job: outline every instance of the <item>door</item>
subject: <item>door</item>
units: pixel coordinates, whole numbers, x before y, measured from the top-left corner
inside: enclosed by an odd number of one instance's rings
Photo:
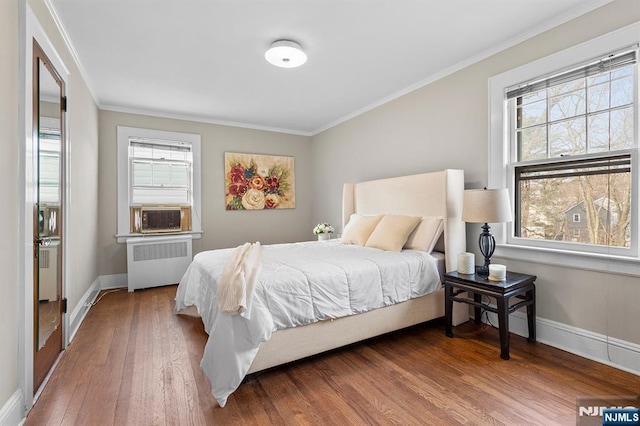
[[[63,116],[65,107],[64,83],[38,44],[34,40],[33,55],[33,111],[34,207],[33,211],[34,219],[33,239],[34,243],[34,305],[34,393],[38,390],[63,348],[62,316],[66,309],[66,300],[63,295],[62,276],[62,257],[63,231],[62,226],[64,183],[64,121]]]

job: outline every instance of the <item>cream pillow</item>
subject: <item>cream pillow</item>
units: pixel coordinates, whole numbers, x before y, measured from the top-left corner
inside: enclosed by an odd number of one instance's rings
[[[341,238],[341,243],[345,244],[358,245],[364,246],[373,231],[378,223],[382,218],[382,216],[363,216],[362,215],[352,215],[348,224],[346,225]]]
[[[409,236],[421,220],[421,217],[393,215],[385,215],[379,222],[366,243],[366,247],[372,247],[384,250],[397,252],[401,251]]]
[[[433,249],[443,231],[444,224],[443,222],[443,218],[438,216],[424,216],[420,221],[413,232],[409,236],[404,247],[405,249],[420,250],[430,253]]]

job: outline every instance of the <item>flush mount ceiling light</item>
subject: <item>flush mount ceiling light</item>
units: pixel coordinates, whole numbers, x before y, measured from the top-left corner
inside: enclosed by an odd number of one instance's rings
[[[278,40],[273,42],[270,48],[265,53],[265,59],[273,65],[284,68],[294,68],[303,65],[307,60],[307,56],[298,43],[288,40]]]

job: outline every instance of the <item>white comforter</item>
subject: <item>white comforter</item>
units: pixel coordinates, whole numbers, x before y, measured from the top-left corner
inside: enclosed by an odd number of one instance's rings
[[[263,262],[247,317],[218,312],[216,294],[220,276],[233,249],[209,251],[197,254],[179,284],[176,299],[176,310],[181,310],[188,306],[196,306],[209,336],[201,364],[212,385],[212,393],[222,408],[225,404],[228,396],[238,387],[256,356],[260,343],[269,340],[273,331],[355,314],[400,302],[435,291],[441,286],[435,258],[425,252],[408,250],[399,253],[358,246],[344,245],[335,240],[327,242],[308,242],[263,246]]]

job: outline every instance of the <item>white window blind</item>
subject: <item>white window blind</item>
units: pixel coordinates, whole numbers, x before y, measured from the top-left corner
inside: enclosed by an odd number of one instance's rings
[[[45,204],[60,204],[60,134],[59,130],[46,128],[40,133],[39,143],[40,147],[39,166],[39,202]]]
[[[615,70],[626,66],[635,64],[637,60],[637,45],[626,49],[610,54],[596,60],[577,66],[565,71],[553,74],[553,75],[529,82],[507,89],[506,99],[515,98],[521,96],[557,85]]]
[[[181,205],[190,204],[191,182],[192,149],[190,144],[181,142],[156,141],[152,140],[132,138],[129,142],[129,152],[131,177],[131,204],[137,205],[150,204],[172,204]]]
[[[59,192],[60,172],[60,168],[59,153],[55,152],[50,152],[40,151],[40,174],[39,179],[40,203],[57,204],[60,202]]]

